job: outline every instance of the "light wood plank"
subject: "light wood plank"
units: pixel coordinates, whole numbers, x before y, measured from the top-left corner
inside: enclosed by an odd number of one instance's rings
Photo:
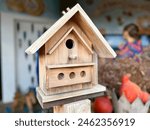
[[[83,37],[82,39],[82,34],[81,36],[75,28],[74,29],[75,33],[77,36],[81,41],[81,42],[86,49],[87,47],[88,52],[91,54],[93,54],[93,50],[92,50],[90,46],[89,48],[89,46],[84,39]]]
[[[71,103],[58,106],[54,106],[53,108],[53,112],[56,113],[91,113],[91,101],[89,99],[78,101]]]
[[[73,20],[69,21],[56,32],[55,35],[54,35],[45,43],[46,47],[46,53],[51,49],[58,43],[60,39],[62,39],[64,35],[68,32],[71,27],[72,29],[72,22],[71,21]]]
[[[95,65],[95,63],[81,63],[77,64],[67,64],[53,65],[49,65],[45,66],[48,68],[46,69],[50,69],[63,68],[74,67],[78,67],[91,66]]]
[[[43,92],[38,86],[37,90],[37,94],[38,93],[40,97],[41,103],[52,102],[52,101],[56,101],[60,100],[74,97],[87,95],[90,94],[94,94],[104,92],[106,91],[106,87],[103,86],[98,84],[98,85],[91,87],[93,88],[87,89],[76,91],[70,92],[68,93],[64,93],[53,95],[46,96]]]
[[[78,63],[78,57],[79,57],[78,53],[77,49],[78,51],[78,46],[79,42],[78,44],[77,39],[73,34],[73,32],[71,32],[66,38],[64,42],[64,48],[66,48],[67,50],[68,55],[67,59],[67,63],[70,64],[74,64]],[[73,48],[71,49],[69,49],[66,47],[66,41],[69,39],[73,40]],[[61,49],[60,52],[63,52],[61,50],[63,49]],[[61,56],[60,58],[62,59]]]
[[[69,34],[73,29],[73,27],[71,27],[64,35],[54,46],[54,47],[47,52],[48,54],[52,54],[57,47],[63,42],[61,41],[65,41],[64,40]]]
[[[44,46],[40,49],[39,54],[39,82],[41,89],[45,89],[43,88],[46,87],[46,74],[45,61],[45,46]]]
[[[26,53],[31,54],[33,54],[48,41],[65,23],[67,23],[70,18],[72,18],[72,17],[78,10],[77,6],[75,6],[63,16],[50,27],[52,28],[50,28],[38,39],[28,48],[27,47]]]
[[[50,88],[59,87],[67,85],[71,85],[75,84],[84,83],[91,82],[92,77],[91,76],[91,69],[93,68],[89,67],[81,67],[77,68],[68,68],[54,69],[48,70],[48,75],[49,77],[47,81],[48,83],[49,81],[48,86]],[[81,74],[81,72],[84,72],[85,73],[83,77],[79,74]],[[58,78],[60,73],[61,75],[62,73],[61,79]]]
[[[90,40],[93,44],[94,48],[99,56],[102,57],[112,58],[116,57],[116,54],[104,38],[94,24],[90,19],[86,13],[84,11],[79,4],[77,4],[61,18],[49,29],[38,39],[26,50],[26,53],[31,54],[35,53],[38,49],[44,45],[55,33],[69,21],[72,17],[76,15],[75,22],[79,24],[79,25],[82,29],[87,31],[84,31],[89,38]]]
[[[114,51],[110,46],[103,36],[102,35],[98,29],[94,24],[92,21],[81,7],[80,5],[77,5],[80,13],[77,13],[76,16],[76,23],[78,23],[78,25],[83,29],[81,30],[85,30],[84,32],[86,33],[89,38],[93,43],[93,46],[96,51],[96,52],[99,56],[100,57],[108,58],[112,58],[116,57],[116,53]]]
[[[70,22],[72,25],[76,30],[82,38],[83,38],[90,48],[91,48],[93,43],[92,44],[92,40],[91,42],[90,40],[84,32],[76,23],[73,18],[71,22],[70,20]]]
[[[74,36],[75,34],[81,41],[81,42],[83,45],[87,50],[90,54],[93,54],[93,52],[91,48],[90,46],[89,48],[89,46],[86,42],[84,38],[82,38],[82,37],[75,28],[75,27],[72,26],[68,31],[69,32],[66,32],[62,38],[55,44],[53,48],[49,48],[51,49],[46,53],[51,54],[52,54],[57,47],[62,43],[62,40],[63,42],[65,38],[72,32],[74,32]]]
[[[93,59],[94,65],[92,71],[92,82],[94,85],[98,84],[98,56],[95,51],[93,55]]]
[[[62,85],[60,89],[60,87],[50,88],[46,89],[48,90],[43,91],[45,95],[50,96],[48,95],[52,95],[59,94],[69,92],[80,90],[82,89],[82,84],[74,84],[76,85],[63,86]],[[87,87],[88,87],[88,86],[87,85]]]
[[[82,41],[78,41],[79,44],[78,47],[79,48],[78,51],[79,56],[78,59],[79,62],[77,63],[87,63],[92,62],[92,54],[89,54],[83,45],[80,43]]]

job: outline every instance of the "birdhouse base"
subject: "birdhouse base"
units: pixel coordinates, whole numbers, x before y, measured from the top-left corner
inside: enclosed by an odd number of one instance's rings
[[[48,96],[46,96],[40,88],[39,86],[37,89],[37,98],[40,104],[43,109],[48,109],[54,106],[59,106],[65,104],[66,104],[77,101],[85,99],[93,98],[101,96],[103,96],[105,91],[106,91],[106,87],[103,86],[98,84],[98,85],[92,87],[92,88],[81,90],[75,91],[64,93]]]

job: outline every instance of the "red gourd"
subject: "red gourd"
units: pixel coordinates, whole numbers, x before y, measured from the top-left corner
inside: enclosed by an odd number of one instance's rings
[[[111,113],[113,110],[112,102],[111,101],[107,96],[103,96],[103,97],[96,98],[93,105],[95,106],[93,106],[94,108],[94,112],[99,113]]]

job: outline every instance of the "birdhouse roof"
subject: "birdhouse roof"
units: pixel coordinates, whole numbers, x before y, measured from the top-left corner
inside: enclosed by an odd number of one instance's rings
[[[114,51],[107,42],[100,32],[88,16],[78,3],[75,6],[66,13],[54,24],[42,35],[28,48],[26,49],[26,53],[31,54],[33,54],[38,50],[58,31],[74,16],[75,16],[75,14],[79,13],[80,17],[78,17],[78,21],[81,21],[78,23],[83,23],[85,24],[80,26],[82,27],[85,28],[86,35],[87,35],[92,44],[94,49],[98,55],[99,57],[108,58],[112,58],[116,57],[116,53]],[[91,48],[87,48],[88,50]]]

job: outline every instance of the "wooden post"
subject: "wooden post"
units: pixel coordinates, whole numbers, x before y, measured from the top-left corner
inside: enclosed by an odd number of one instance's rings
[[[53,108],[53,112],[56,113],[91,113],[91,101],[88,99],[84,100],[80,100],[82,101],[73,102],[68,104],[66,104],[59,106],[54,106]]]

